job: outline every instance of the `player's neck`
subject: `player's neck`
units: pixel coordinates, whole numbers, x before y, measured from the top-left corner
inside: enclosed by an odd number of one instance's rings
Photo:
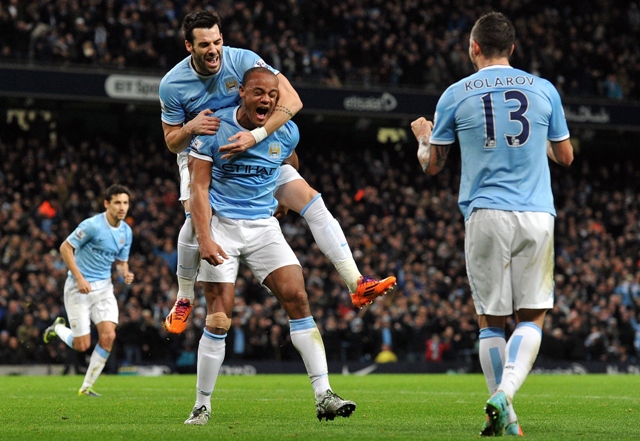
[[[237,110],[236,116],[238,124],[244,128],[248,130],[252,130],[256,128],[257,126],[253,123],[251,121],[242,107],[243,106],[239,106]]]
[[[111,216],[107,211],[105,214],[108,223],[113,227],[117,227],[119,224],[120,220],[119,220],[115,217]]]
[[[478,70],[488,67],[495,66],[510,66],[508,58],[497,58],[485,59],[480,57],[476,59],[476,61]]]

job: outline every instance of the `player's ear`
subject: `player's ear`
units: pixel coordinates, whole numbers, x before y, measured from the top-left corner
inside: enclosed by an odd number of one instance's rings
[[[192,53],[193,51],[193,47],[189,41],[187,40],[184,41],[186,49],[189,53]]]

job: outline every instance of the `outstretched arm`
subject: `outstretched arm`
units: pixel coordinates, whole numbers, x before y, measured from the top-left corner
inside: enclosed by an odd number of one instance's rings
[[[286,77],[282,74],[278,74],[279,85],[278,88],[278,102],[273,112],[269,117],[264,126],[253,130],[250,132],[240,132],[232,136],[228,139],[229,143],[220,147],[219,151],[224,154],[221,159],[227,159],[252,147],[265,138],[273,133],[281,127],[297,113],[303,106],[298,94]]]

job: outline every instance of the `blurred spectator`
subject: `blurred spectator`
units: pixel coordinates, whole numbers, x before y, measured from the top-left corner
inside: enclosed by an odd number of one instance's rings
[[[398,362],[398,358],[392,350],[390,345],[382,343],[380,352],[376,356],[374,360],[377,363],[393,363]]]
[[[640,46],[637,1],[597,2],[543,1],[534,3],[523,0],[507,2],[482,1],[440,5],[437,0],[414,2],[364,0],[336,5],[332,2],[237,2],[233,5],[213,0],[201,0],[198,8],[215,8],[222,18],[225,44],[253,50],[291,80],[337,87],[344,85],[410,87],[440,93],[450,84],[474,71],[466,55],[471,24],[489,8],[502,10],[515,24],[518,37],[512,65],[549,79],[566,95],[588,95],[619,99],[626,97],[640,100]],[[187,55],[179,28],[182,18],[194,8],[193,2],[113,2],[77,1],[71,9],[68,3],[51,0],[23,0],[0,3],[0,59],[17,62],[104,67],[112,69],[145,70],[160,75]]]
[[[443,361],[444,354],[451,350],[451,345],[447,342],[443,342],[439,334],[433,334],[426,343],[427,348],[425,354],[425,358],[427,362],[439,362]]]

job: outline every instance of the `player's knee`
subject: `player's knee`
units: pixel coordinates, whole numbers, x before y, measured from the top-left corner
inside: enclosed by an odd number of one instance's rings
[[[226,334],[231,326],[231,318],[227,317],[226,313],[220,312],[215,312],[217,313],[206,315],[206,327],[208,331],[217,334],[221,335]]]
[[[75,338],[74,337],[73,344],[73,349],[79,352],[84,352],[88,350],[90,346],[90,341],[86,341],[85,339]]]
[[[110,351],[115,341],[116,335],[115,329],[114,331],[110,331],[102,333],[99,337],[99,343],[102,348],[108,351]]]

